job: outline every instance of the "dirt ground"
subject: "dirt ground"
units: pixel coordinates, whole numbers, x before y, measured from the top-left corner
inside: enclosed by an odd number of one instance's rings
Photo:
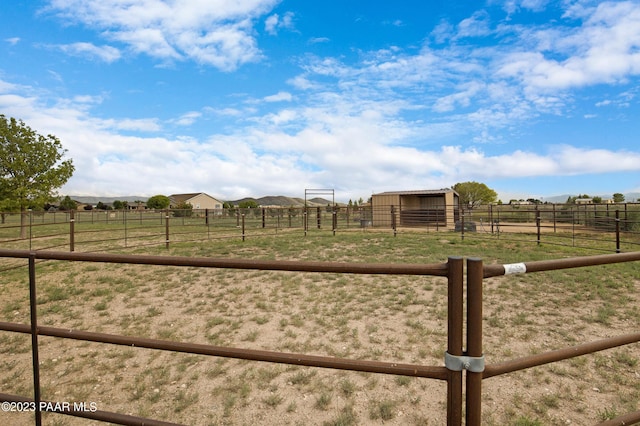
[[[206,344],[363,359],[442,366],[447,340],[446,279],[433,277],[372,276],[224,270],[147,266],[46,262],[39,266],[39,320],[41,325]],[[436,380],[245,361],[40,337],[42,399],[64,402],[84,402],[99,409],[193,425],[369,425],[446,425],[446,383]],[[543,279],[514,276],[486,279],[484,313],[484,344],[487,364],[640,330],[640,274],[621,288],[602,279],[607,296],[588,292],[581,285],[559,286],[555,279],[571,277],[571,272]],[[483,425],[588,425],[640,408],[640,344],[629,346],[483,381]],[[0,332],[0,391],[28,396],[32,393],[30,336]],[[0,282],[0,321],[29,323],[27,281],[23,278]],[[0,417],[7,425],[33,425],[33,413],[0,412]],[[44,425],[84,425],[101,423],[45,413]],[[616,300],[623,307],[614,313],[603,309]]]

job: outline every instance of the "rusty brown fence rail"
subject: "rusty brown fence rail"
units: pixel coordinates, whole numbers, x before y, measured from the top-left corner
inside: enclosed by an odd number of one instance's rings
[[[47,404],[41,404],[38,336],[46,336],[186,353],[307,366],[428,378],[446,381],[448,386],[447,417],[459,425],[462,417],[462,371],[451,371],[443,366],[426,366],[415,364],[346,359],[331,357],[196,344],[57,328],[38,325],[37,310],[36,260],[52,260],[94,262],[213,268],[248,269],[326,273],[441,276],[448,278],[449,293],[458,299],[449,301],[449,327],[456,327],[449,331],[448,353],[462,355],[463,258],[451,257],[447,263],[433,264],[391,264],[279,261],[201,258],[186,257],[62,252],[50,251],[0,250],[0,257],[7,258],[27,259],[29,268],[29,296],[31,317],[30,324],[0,322],[0,330],[11,332],[31,334],[31,339],[34,398],[0,393],[0,401],[12,402],[21,401],[33,402],[35,425],[42,423],[41,411],[50,411]],[[54,412],[126,425],[169,424],[163,422],[103,411],[79,411],[68,409]]]
[[[624,345],[640,342],[640,332],[628,334],[504,362],[485,365],[483,345],[483,288],[485,279],[519,273],[530,273],[617,263],[640,261],[640,252],[624,253],[518,263],[484,265],[481,259],[469,258],[466,263],[466,322],[463,309],[464,295],[464,259],[460,257],[449,257],[447,263],[429,264],[351,263],[201,258],[186,257],[15,250],[0,250],[0,258],[27,259],[29,268],[29,296],[31,316],[30,324],[0,322],[0,330],[31,335],[33,379],[33,398],[0,393],[0,401],[26,401],[35,403],[35,425],[41,424],[41,411],[50,411],[45,403],[41,410],[39,349],[38,336],[45,336],[186,353],[306,366],[419,377],[447,381],[447,420],[449,425],[461,425],[464,417],[466,425],[481,425],[482,380],[533,367]],[[435,276],[446,277],[448,281],[447,331],[448,335],[444,366],[436,366],[352,359],[196,344],[66,329],[38,325],[37,304],[36,260],[47,260],[116,263],[188,267],[268,270],[325,273]],[[104,411],[87,412],[68,409],[54,412],[122,424],[168,424],[163,422]],[[631,424],[640,422],[640,411],[626,414],[604,424]],[[465,409],[463,414],[463,373],[466,378]],[[466,352],[463,348],[465,322],[466,326]]]

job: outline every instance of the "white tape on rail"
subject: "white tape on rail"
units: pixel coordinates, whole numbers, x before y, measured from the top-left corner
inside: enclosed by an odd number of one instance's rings
[[[505,270],[505,275],[512,274],[526,273],[526,267],[525,263],[515,263],[513,264],[507,264],[503,265]]]

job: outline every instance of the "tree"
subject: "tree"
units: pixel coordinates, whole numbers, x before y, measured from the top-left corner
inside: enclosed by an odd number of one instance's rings
[[[56,190],[65,184],[73,174],[74,168],[71,159],[62,160],[66,152],[58,138],[52,135],[43,136],[37,133],[20,120],[13,118],[8,119],[0,113],[0,190],[2,197],[0,201],[0,210],[21,211],[21,225],[20,238],[26,238],[27,223],[26,210],[30,207],[42,206],[53,199],[56,195]]]
[[[147,208],[160,210],[168,208],[170,204],[170,200],[169,197],[162,195],[157,195],[150,197],[147,201]]]
[[[99,201],[96,206],[97,209],[100,210],[112,210],[112,208],[110,205],[106,204],[101,201]]]
[[[113,208],[117,210],[123,210],[127,208],[128,206],[128,202],[124,201],[116,200],[113,203]]]
[[[193,205],[185,201],[183,201],[174,206],[173,211],[173,216],[176,217],[191,217],[193,214]]]
[[[457,183],[451,188],[459,194],[459,201],[462,206],[466,206],[470,209],[475,208],[484,203],[491,203],[496,201],[497,197],[497,193],[485,184],[472,181]]]
[[[613,196],[613,201],[616,203],[622,203],[625,201],[625,197],[624,194],[620,193],[614,193]]]
[[[243,209],[247,209],[247,208],[251,209],[254,208],[258,208],[259,206],[256,200],[250,199],[249,200],[241,201],[239,204],[239,208]]]
[[[77,202],[73,200],[67,195],[64,198],[60,203],[59,208],[64,211],[75,210],[77,209]]]

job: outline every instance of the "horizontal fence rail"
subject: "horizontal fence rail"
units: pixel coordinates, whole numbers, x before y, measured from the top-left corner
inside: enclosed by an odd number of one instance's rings
[[[298,353],[284,353],[272,351],[257,350],[178,342],[162,340],[65,329],[43,326],[38,326],[39,335],[133,347],[162,350],[174,352],[267,362],[365,372],[421,377],[442,380],[446,380],[447,371],[445,367],[438,367],[388,362],[343,359],[334,357],[309,355]],[[0,322],[0,330],[31,334],[31,329],[29,325],[23,324]]]

